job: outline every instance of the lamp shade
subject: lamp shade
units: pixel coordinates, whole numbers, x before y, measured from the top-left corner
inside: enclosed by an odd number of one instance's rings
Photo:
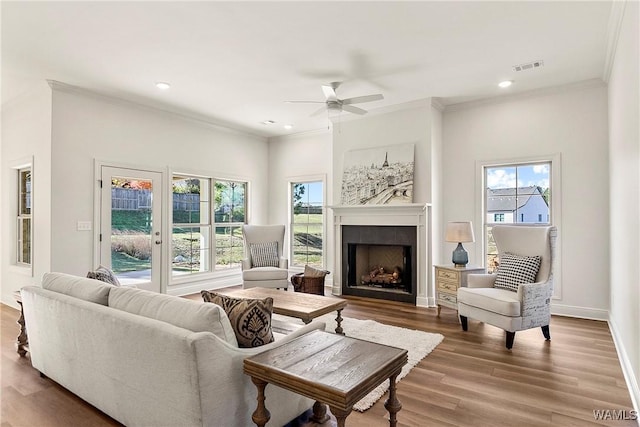
[[[465,242],[474,242],[475,240],[471,221],[464,222],[451,222],[447,223],[445,239],[448,242],[458,242],[456,243]]]

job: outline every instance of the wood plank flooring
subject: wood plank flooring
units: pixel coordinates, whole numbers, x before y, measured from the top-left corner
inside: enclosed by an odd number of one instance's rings
[[[633,409],[607,323],[603,322],[553,316],[551,324],[551,342],[545,341],[539,328],[516,333],[515,344],[511,352],[504,347],[504,331],[470,319],[468,332],[462,332],[455,311],[444,308],[438,318],[435,309],[420,308],[408,304],[354,297],[348,297],[349,303],[342,316],[374,320],[391,325],[444,334],[445,340],[398,384],[398,397],[404,406],[398,415],[398,426],[588,426],[592,425],[637,426],[637,420],[595,420],[593,410],[626,410],[628,416]],[[36,370],[31,367],[29,357],[21,358],[15,351],[18,311],[0,304],[1,338],[1,399],[0,427],[117,426],[121,425],[50,380],[41,378]],[[347,419],[347,425],[352,427],[389,426],[383,398],[365,413],[353,412]]]

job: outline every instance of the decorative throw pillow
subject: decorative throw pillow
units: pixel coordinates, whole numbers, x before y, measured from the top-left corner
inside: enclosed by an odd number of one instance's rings
[[[264,299],[248,299],[234,298],[220,294],[204,290],[200,292],[204,301],[216,304],[222,307],[228,317],[237,339],[239,347],[246,348],[257,347],[274,341],[271,324],[273,304],[273,298],[269,297]]]
[[[541,256],[522,256],[506,252],[501,255],[494,287],[517,292],[519,285],[527,283],[534,283],[541,263]]]
[[[325,277],[326,275],[326,271],[324,270],[317,269],[308,265],[305,265],[304,274],[305,277],[312,278],[318,278]]]
[[[255,243],[250,245],[250,253],[253,267],[279,267],[278,246],[278,242],[273,242]]]
[[[101,265],[94,271],[89,271],[86,277],[89,278],[99,280],[103,282],[108,283],[115,286],[121,286],[119,281],[113,272],[113,271],[106,267]]]

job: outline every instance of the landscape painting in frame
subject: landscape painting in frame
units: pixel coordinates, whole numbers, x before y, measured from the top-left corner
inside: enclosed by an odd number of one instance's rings
[[[376,148],[356,150],[345,152],[341,196],[341,205],[376,205],[413,203],[414,148],[414,144],[400,144]]]

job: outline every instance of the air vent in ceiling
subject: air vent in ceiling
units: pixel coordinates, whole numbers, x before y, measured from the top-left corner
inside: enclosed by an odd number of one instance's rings
[[[544,64],[543,60],[536,60],[538,61],[533,61],[529,63],[526,63],[513,66],[513,70],[517,72],[523,71],[530,70],[542,67]]]

